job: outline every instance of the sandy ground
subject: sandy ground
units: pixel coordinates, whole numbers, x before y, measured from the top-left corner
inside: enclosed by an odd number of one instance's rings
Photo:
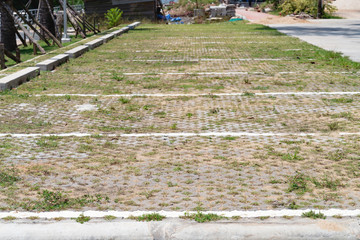
[[[269,15],[267,18],[253,21],[252,23],[261,24],[292,24],[305,23],[309,23],[309,21],[303,19],[299,19],[294,17],[281,17]]]
[[[335,14],[338,16],[342,17],[346,19],[360,19],[360,10],[340,10]]]

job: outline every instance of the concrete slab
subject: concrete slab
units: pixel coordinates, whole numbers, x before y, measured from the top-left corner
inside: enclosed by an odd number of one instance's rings
[[[111,33],[113,34],[117,37],[125,33],[126,32],[125,29],[119,29],[121,30],[117,30]]]
[[[111,40],[115,37],[115,34],[111,33],[109,34],[107,34],[99,38],[100,40],[101,38],[104,42],[105,43]]]
[[[0,80],[0,90],[5,90],[14,88],[27,81],[39,75],[40,73],[40,68],[38,67],[29,67],[22,70],[7,76],[1,79]]]
[[[136,29],[135,28],[141,24],[140,22],[135,22],[127,26],[131,29],[130,30]]]
[[[53,59],[49,59],[47,60],[46,60],[36,64],[36,67],[39,67],[41,71],[52,71],[57,65],[56,66],[57,60]]]
[[[276,29],[281,32],[291,36],[297,37],[302,40],[327,50],[340,52],[354,61],[360,62],[360,25],[359,20],[345,19],[331,19],[329,20],[312,20],[310,24],[270,24],[268,26]]]
[[[104,42],[104,40],[102,39],[98,39],[94,40],[90,42],[84,44],[84,45],[89,47],[91,50],[96,48],[103,44]]]
[[[36,67],[39,67],[41,71],[51,71],[55,69],[58,66],[68,61],[69,59],[69,55],[65,54],[61,54],[56,56],[41,62],[36,64]]]
[[[80,45],[82,46],[79,46],[64,53],[69,55],[69,58],[76,58],[80,56],[89,50],[89,47],[85,45]]]
[[[131,29],[128,27],[124,27],[119,30],[121,30],[125,33],[129,31]]]
[[[51,58],[52,59],[53,59],[57,60],[59,65],[60,65],[68,61],[69,59],[69,55],[67,54],[61,54],[57,55]]]

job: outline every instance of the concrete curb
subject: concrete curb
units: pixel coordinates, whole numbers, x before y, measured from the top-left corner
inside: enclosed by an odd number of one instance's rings
[[[69,60],[69,55],[67,54],[60,54],[47,60],[41,62],[37,64],[36,63],[36,67],[39,67],[41,71],[50,71],[54,70],[57,66],[61,65]]]
[[[68,57],[70,58],[77,58],[84,54],[85,52],[89,51],[89,47],[85,45],[80,45],[82,46],[79,46],[64,53],[70,56]]]
[[[84,45],[89,47],[91,50],[96,48],[100,46],[104,43],[103,39],[97,39],[95,40],[94,40],[90,42],[84,44]]]
[[[0,90],[5,90],[14,88],[23,83],[30,80],[30,79],[34,78],[40,74],[40,68],[38,67],[29,67],[9,75],[1,79],[0,80]]]
[[[115,36],[115,34],[112,33],[108,34],[107,34],[99,38],[102,39],[103,39],[104,43],[106,43],[113,39]]]
[[[28,240],[69,239],[156,239],[160,240],[165,239],[178,239],[187,240],[202,239],[206,240],[225,239],[325,239],[359,239],[360,235],[359,221],[354,219],[328,220],[290,219],[275,219],[251,221],[247,220],[200,223],[188,220],[174,219],[166,219],[160,222],[136,222],[132,220],[116,220],[109,222],[102,220],[91,220],[83,224],[78,223],[73,220],[66,220],[58,222],[50,221],[33,221],[29,220],[25,221],[4,222],[0,222],[0,235],[2,240],[9,240],[26,239]]]
[[[30,67],[26,68],[0,79],[0,91],[11,89],[16,87],[27,81],[40,75],[40,71],[53,71],[56,67],[61,65],[69,60],[69,58],[75,58],[79,57],[91,49],[94,49],[116,37],[121,35],[131,29],[134,29],[142,23],[138,22],[135,22],[125,27],[120,29],[113,32],[100,37],[90,42],[76,47],[64,53],[43,61],[37,64],[36,63],[36,67]]]

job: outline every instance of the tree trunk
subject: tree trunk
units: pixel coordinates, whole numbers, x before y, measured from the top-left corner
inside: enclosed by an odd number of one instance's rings
[[[45,0],[39,0],[40,2],[39,17],[40,15],[40,23],[47,29],[56,37],[55,24],[50,13],[50,11],[53,11],[53,9],[49,10],[49,8]],[[46,35],[46,33],[42,30],[41,29],[41,34],[44,35]],[[52,1],[49,1],[50,5]],[[50,6],[51,8],[53,7],[51,6]]]
[[[0,21],[1,26],[0,33],[0,42],[4,44],[5,49],[9,51],[13,51],[17,48],[16,37],[16,33],[14,21],[13,19],[4,8],[0,6],[0,12],[1,16]],[[12,0],[5,0],[4,2],[7,4],[11,6],[12,4]]]
[[[324,12],[323,11],[323,0],[318,0],[318,9],[317,18],[322,18]]]

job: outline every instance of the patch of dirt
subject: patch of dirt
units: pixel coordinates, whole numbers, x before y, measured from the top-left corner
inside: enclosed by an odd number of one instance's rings
[[[257,20],[250,23],[257,24],[264,24],[262,25],[271,24],[291,24],[306,23],[310,23],[310,22],[306,20],[293,17],[282,17],[275,16],[271,17],[267,17],[266,19]]]

